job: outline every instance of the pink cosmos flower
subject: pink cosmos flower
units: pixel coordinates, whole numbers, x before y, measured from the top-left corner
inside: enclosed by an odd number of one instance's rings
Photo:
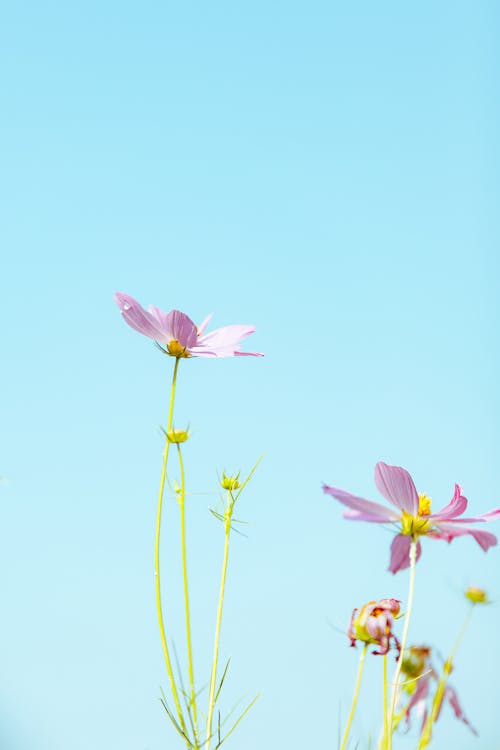
[[[114,297],[124,319],[132,328],[166,347],[166,353],[177,358],[194,356],[203,357],[264,356],[260,353],[240,351],[239,343],[256,331],[255,327],[246,325],[232,325],[220,328],[205,334],[205,330],[212,315],[207,316],[198,328],[189,317],[181,311],[173,310],[166,313],[151,304],[146,311],[132,296],[117,291]]]
[[[402,664],[402,672],[406,678],[401,687],[402,692],[409,696],[408,703],[401,708],[401,715],[406,721],[407,729],[410,729],[411,716],[413,712],[422,719],[422,730],[425,725],[432,700],[432,685],[439,683],[439,676],[431,661],[431,649],[426,646],[411,646],[405,654]],[[436,721],[439,717],[443,705],[446,701],[452,709],[456,718],[461,720],[477,736],[477,732],[465,716],[456,692],[448,683],[445,688],[442,700],[437,710]]]
[[[399,653],[400,649],[399,641],[392,631],[394,623],[394,618],[400,613],[400,601],[395,599],[384,599],[377,601],[371,601],[362,606],[360,610],[354,609],[351,618],[349,628],[347,633],[353,647],[357,640],[367,643],[378,645],[380,650],[375,650],[371,653],[378,655],[384,655],[388,653],[392,640]]]
[[[391,556],[389,570],[394,573],[410,566],[409,555],[411,541],[423,536],[450,542],[456,537],[466,535],[472,536],[484,551],[497,544],[497,537],[490,532],[473,528],[469,524],[482,523],[500,518],[500,508],[481,515],[464,518],[459,518],[467,508],[468,502],[461,492],[461,488],[456,484],[452,500],[436,514],[431,514],[431,499],[424,494],[418,494],[411,476],[405,469],[380,462],[375,466],[375,484],[380,493],[391,503],[393,507],[386,507],[378,503],[358,497],[340,489],[326,485],[323,486],[324,492],[332,496],[349,508],[342,515],[349,520],[367,521],[374,523],[391,523],[400,529],[391,545]],[[421,553],[420,540],[417,544],[417,561]]]

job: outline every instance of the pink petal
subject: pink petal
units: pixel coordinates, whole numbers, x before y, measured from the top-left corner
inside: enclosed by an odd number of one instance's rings
[[[124,319],[130,327],[142,334],[158,341],[164,341],[164,337],[162,329],[158,321],[149,312],[145,311],[139,303],[132,297],[128,294],[117,292],[114,297]]]
[[[178,310],[171,310],[166,317],[166,326],[171,339],[177,340],[184,348],[190,349],[196,345],[198,335],[196,326],[190,318],[185,314]]]
[[[246,325],[229,325],[215,330],[199,338],[198,342],[198,346],[203,346],[209,348],[219,348],[226,349],[233,348],[241,341],[255,332],[255,327]]]
[[[229,325],[215,330],[205,335],[199,336],[196,346],[190,348],[190,352],[196,356],[214,357],[251,356],[265,356],[261,353],[257,352],[241,352],[238,344],[243,340],[255,332],[255,326],[235,325]]]
[[[435,520],[443,519],[441,520],[452,519],[461,515],[466,510],[468,503],[467,499],[461,493],[461,489],[459,485],[455,483],[455,489],[453,497],[449,504],[436,514],[430,516],[430,519]]]
[[[400,467],[388,465],[383,462],[377,462],[375,469],[375,483],[380,493],[389,501],[399,508],[405,510],[411,515],[415,516],[418,514],[419,502],[418,494],[413,481],[409,473],[404,469]]]
[[[448,685],[445,690],[444,696],[448,701],[454,712],[456,718],[460,719],[476,736],[478,734],[477,730],[472,726],[464,714],[464,713],[459,702],[457,693],[452,687]]]
[[[409,728],[410,724],[410,713],[415,707],[417,715],[419,712],[419,708],[424,708],[429,692],[431,675],[430,673],[417,679],[416,684],[416,688],[405,710],[407,727]]]
[[[213,313],[209,313],[211,314],[207,315],[198,328],[198,337],[202,336],[209,322],[213,316]]]
[[[471,535],[483,550],[486,551],[491,547],[497,545],[497,537],[492,533],[462,525],[460,521],[449,521],[445,522],[437,522],[436,529],[428,533],[427,536],[437,539],[443,539],[446,541],[451,542],[454,538],[465,535]]]
[[[388,570],[394,574],[399,571],[409,567],[410,563],[409,555],[411,543],[411,539],[409,535],[398,534],[394,538],[391,545],[391,556]],[[421,555],[421,545],[419,541],[417,544],[417,554],[416,556],[417,562]]]
[[[323,485],[323,491],[353,510],[345,512],[344,517],[353,520],[362,520],[379,523],[383,523],[400,520],[400,516],[394,511],[379,504],[353,495],[343,490],[331,486]]]
[[[168,314],[163,311],[159,308],[149,304],[148,309],[149,314],[156,320],[162,331],[167,332],[169,327],[168,320]]]
[[[500,508],[492,510],[480,515],[463,519],[456,519],[464,522],[468,523],[471,522],[487,522],[500,519]]]

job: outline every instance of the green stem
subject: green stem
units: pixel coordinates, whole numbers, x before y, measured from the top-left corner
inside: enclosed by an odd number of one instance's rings
[[[440,710],[442,703],[448,678],[452,670],[455,657],[470,623],[475,605],[472,605],[467,614],[449,655],[443,667],[443,673],[438,683],[430,712],[421,734],[419,745],[417,750],[421,750],[427,747],[432,738],[432,729]]]
[[[417,540],[412,538],[409,551],[410,567],[409,588],[408,593],[406,614],[402,637],[401,641],[400,652],[397,662],[393,680],[389,714],[387,720],[387,733],[385,737],[385,746],[386,750],[392,750],[392,740],[394,716],[402,665],[403,660],[408,638],[409,625],[411,616],[414,594],[417,545]]]
[[[212,733],[212,722],[215,703],[214,699],[216,686],[217,671],[220,635],[227,571],[228,563],[232,512],[234,503],[233,502],[230,491],[227,492],[227,507],[224,518],[225,524],[225,542],[218,605],[215,633],[211,676],[210,683],[208,707],[206,730],[206,742],[205,746],[206,750],[210,750],[211,737]]]
[[[387,654],[385,654],[383,658],[383,704],[384,726],[384,737],[387,737],[388,733],[388,687],[387,664]]]
[[[177,443],[178,454],[181,477],[181,485],[179,497],[181,520],[181,537],[182,559],[183,579],[185,610],[185,620],[189,679],[191,696],[190,701],[192,707],[195,739],[196,746],[198,734],[196,696],[194,674],[194,666],[192,650],[189,598],[186,545],[185,505],[185,475],[184,466],[180,444]]]
[[[166,479],[169,448],[170,443],[167,436],[172,427],[173,413],[178,365],[180,361],[177,357],[174,368],[171,389],[168,419],[162,463],[162,467],[158,497],[156,524],[154,560],[155,588],[157,614],[161,640],[167,672],[176,709],[182,731],[186,734],[186,726],[181,707],[166,638],[161,597],[160,570],[160,542],[161,520],[164,490]]]
[[[359,695],[361,683],[368,647],[368,643],[365,643],[360,657],[356,681],[354,693],[350,711],[340,748],[340,750],[345,750],[354,716]]]

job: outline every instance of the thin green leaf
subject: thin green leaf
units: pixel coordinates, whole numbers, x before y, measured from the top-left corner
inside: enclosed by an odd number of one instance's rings
[[[185,740],[189,747],[194,749],[193,743],[191,741],[179,725],[168,706],[165,700],[162,697],[160,700],[167,714],[173,725],[181,737]]]
[[[224,669],[219,685],[219,686],[216,692],[214,700],[214,707],[217,702],[219,696],[228,670],[231,659],[232,658],[229,658]]]
[[[260,696],[260,692],[250,703],[237,720],[233,725],[229,731],[221,741],[217,745],[215,749],[216,750],[223,744],[234,731],[238,725],[253,706],[256,702]]]
[[[249,482],[253,476],[253,475],[258,467],[264,456],[264,454],[262,454],[257,461],[246,478],[243,483],[234,497],[233,505],[237,501],[243,490]]]

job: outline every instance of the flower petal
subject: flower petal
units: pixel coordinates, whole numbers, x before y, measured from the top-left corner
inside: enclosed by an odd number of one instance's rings
[[[497,545],[497,537],[490,532],[463,525],[460,521],[452,521],[438,522],[435,529],[426,535],[432,538],[441,539],[450,542],[457,537],[465,535],[471,535],[483,550],[486,551],[491,547]]]
[[[391,556],[388,570],[394,574],[399,571],[409,567],[410,565],[409,553],[410,553],[411,540],[410,536],[399,534],[395,536],[391,545]],[[419,541],[417,544],[417,549],[416,560],[418,561],[421,555],[421,545]]]
[[[240,325],[229,325],[215,330],[205,335],[199,335],[196,346],[190,348],[190,352],[195,356],[215,357],[250,356],[265,356],[260,352],[241,352],[238,344],[244,339],[251,335],[256,330],[254,326]],[[203,321],[202,326],[206,323]],[[201,329],[198,333],[202,333]]]
[[[442,510],[435,514],[430,516],[430,519],[442,520],[451,519],[461,515],[466,510],[468,503],[467,499],[461,493],[461,489],[459,485],[455,483],[455,491],[452,499]]]
[[[400,515],[393,510],[382,505],[353,495],[343,490],[333,487],[327,485],[323,485],[323,491],[338,500],[351,509],[344,514],[344,517],[353,520],[362,520],[380,523],[392,522],[400,520]]]
[[[198,328],[198,337],[200,337],[203,335],[206,328],[209,322],[213,316],[213,313],[211,313],[207,315]]]
[[[473,733],[476,737],[478,734],[477,730],[474,728],[466,717],[460,704],[458,698],[456,691],[449,685],[445,688],[444,698],[447,699],[454,712],[456,718],[461,720]],[[439,715],[439,711],[436,717],[436,719]]]
[[[500,508],[494,509],[483,514],[477,516],[464,518],[456,519],[457,522],[463,522],[467,523],[476,522],[487,522],[500,519]]]
[[[165,340],[162,328],[158,320],[151,314],[142,308],[142,306],[132,297],[127,294],[118,292],[113,296],[120,309],[122,315],[127,324],[143,335],[161,342]]]
[[[193,321],[185,314],[178,310],[171,310],[166,317],[166,326],[171,339],[177,340],[184,348],[190,349],[196,345],[197,341],[197,328]]]
[[[406,470],[400,467],[388,465],[383,462],[377,462],[375,469],[375,483],[380,493],[389,501],[399,508],[406,511],[411,515],[415,516],[418,514],[419,502],[418,494],[411,476]]]
[[[215,348],[230,349],[235,347],[238,343],[252,334],[257,330],[254,326],[236,324],[223,327],[214,330],[205,335],[201,336],[198,340],[198,346],[205,346],[208,348]]]
[[[415,707],[415,713],[418,715],[425,710],[426,701],[429,693],[431,674],[429,673],[417,678],[415,692],[413,693],[409,702],[405,709],[405,715],[407,728],[410,729],[410,714]],[[425,717],[423,723],[425,725]]]
[[[168,314],[159,308],[149,304],[148,309],[149,314],[156,320],[162,331],[168,334]]]

